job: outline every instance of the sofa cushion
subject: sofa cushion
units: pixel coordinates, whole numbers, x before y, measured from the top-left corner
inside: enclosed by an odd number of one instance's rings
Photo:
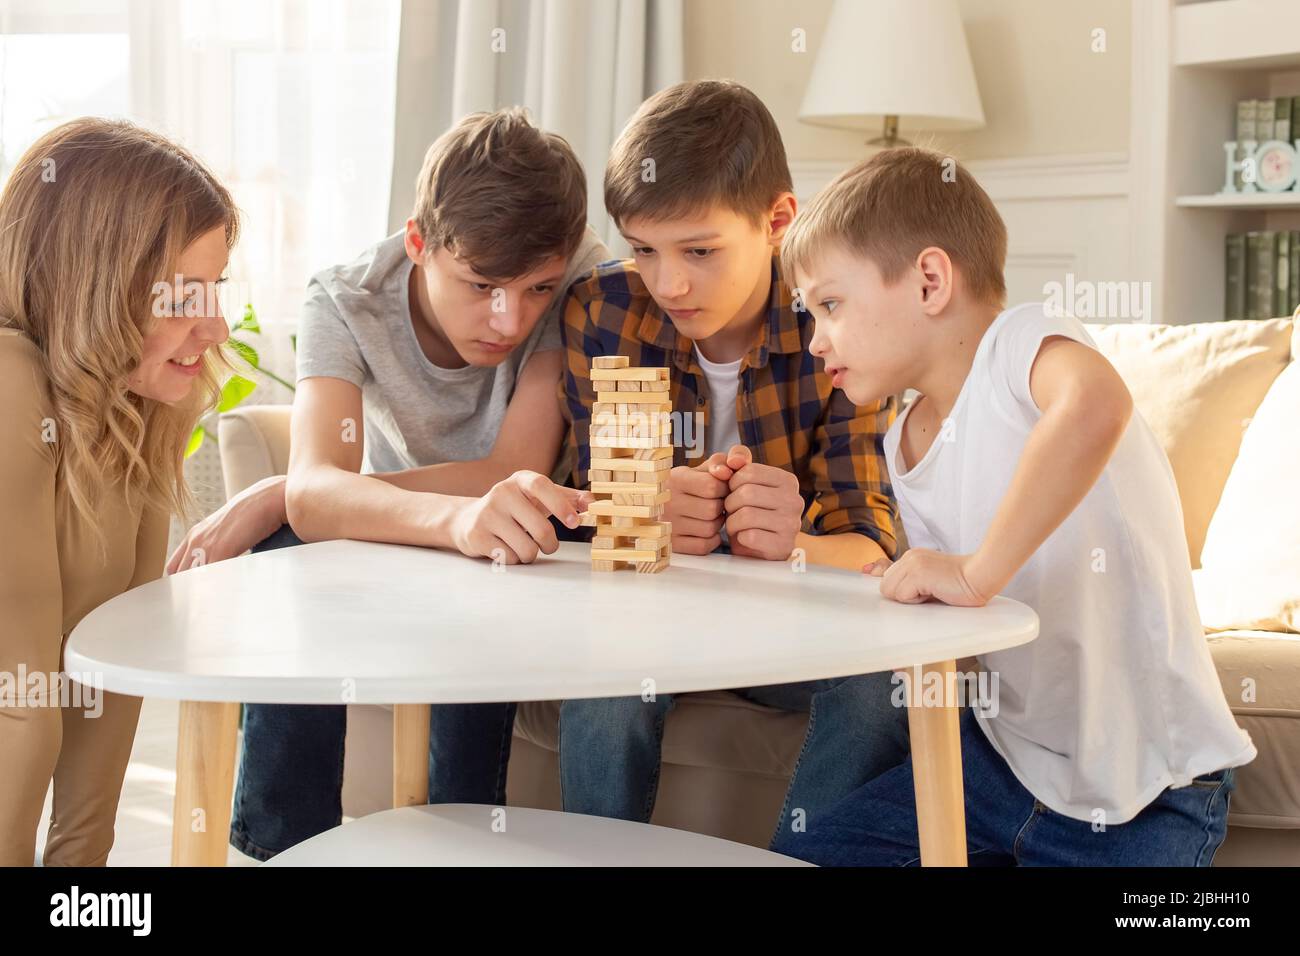
[[[221,414],[218,425],[218,433],[225,490],[227,499],[268,476],[287,474],[292,405],[252,405]]]
[[[662,758],[665,763],[776,777],[787,779],[792,775],[804,738],[808,717],[807,713],[790,713],[751,702],[724,691],[677,695],[677,702],[665,724]],[[552,752],[558,749],[559,701],[532,701],[519,704],[514,733]]]
[[[1259,753],[1255,760],[1237,770],[1235,789],[1230,802],[1230,821],[1233,825],[1278,828],[1300,828],[1300,698],[1300,635],[1241,630],[1212,634],[1207,641],[1227,700],[1240,726],[1249,733]]]
[[[1191,562],[1198,568],[1206,531],[1237,453],[1247,424],[1274,380],[1291,359],[1292,319],[1220,322],[1178,326],[1138,324],[1089,325],[1088,329],[1103,353],[1119,371],[1131,391],[1137,409],[1155,433],[1170,460],[1179,489]]]
[[[1252,419],[1207,532],[1200,570],[1196,572],[1197,597],[1203,621],[1209,629],[1243,628],[1300,631],[1300,363],[1294,362],[1277,377]]]

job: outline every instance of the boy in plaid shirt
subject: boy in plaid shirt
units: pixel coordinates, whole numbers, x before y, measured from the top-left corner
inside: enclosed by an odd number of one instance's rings
[[[776,256],[796,206],[783,145],[773,117],[753,93],[733,82],[699,81],[670,87],[644,102],[613,147],[605,175],[605,206],[633,251],[634,259],[608,263],[571,288],[564,313],[566,364],[563,398],[578,488],[587,486],[588,436],[594,392],[589,375],[592,356],[625,354],[634,366],[668,366],[674,417],[674,460],[664,518],[672,523],[672,547],[676,553],[705,554],[721,549],[748,558],[785,561],[800,550],[809,561],[859,569],[895,553],[894,508],[880,443],[896,412],[891,398],[856,408],[808,352],[814,323],[795,303]],[[745,699],[790,711],[810,711],[810,726],[776,829],[803,828],[817,812],[906,757],[905,712],[890,705],[889,673],[738,690]],[[657,790],[664,719],[674,705],[673,695],[565,701],[560,715],[560,757],[564,810],[648,822]]]

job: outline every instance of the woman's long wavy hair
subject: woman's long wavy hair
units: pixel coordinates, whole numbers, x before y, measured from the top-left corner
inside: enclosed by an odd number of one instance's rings
[[[229,247],[236,241],[240,217],[229,192],[199,160],[181,146],[128,122],[88,117],[67,122],[42,136],[21,158],[0,196],[0,323],[27,333],[43,354],[57,425],[56,452],[60,491],[66,493],[77,513],[103,541],[96,510],[106,490],[182,515],[192,502],[183,477],[183,453],[195,422],[216,400],[224,359],[215,348],[204,354],[204,368],[186,400],[170,406],[129,392],[126,381],[141,359],[143,338],[154,321],[155,284],[172,285],[180,254],[191,242],[212,229],[223,226]]]

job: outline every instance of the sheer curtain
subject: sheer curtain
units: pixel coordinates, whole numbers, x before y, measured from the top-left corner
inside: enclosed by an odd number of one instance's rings
[[[400,2],[391,0],[130,0],[132,111],[137,118],[194,148],[229,185],[244,215],[244,232],[231,264],[230,317],[250,301],[260,317],[263,334],[249,339],[262,352],[264,363],[292,382],[293,356],[290,341],[307,280],[317,270],[352,257],[385,234],[391,177],[396,65]],[[283,401],[291,398],[283,387],[264,383],[252,401]]]
[[[395,0],[0,0],[0,180],[36,137],[66,120],[87,114],[128,118],[174,137],[199,154],[229,186],[244,215],[242,239],[231,260],[230,281],[222,290],[226,316],[237,321],[247,303],[256,309],[263,332],[242,336],[260,353],[261,364],[292,383],[294,362],[291,340],[307,280],[318,269],[349,258],[385,234],[391,190],[397,52],[401,5]],[[218,451],[210,441],[186,464],[203,513],[223,501]],[[259,387],[249,402],[290,401],[290,390],[256,375]]]
[[[415,181],[426,147],[465,113],[514,105],[527,106],[536,124],[565,136],[580,157],[588,179],[589,221],[617,254],[626,248],[609,223],[603,205],[603,173],[610,146],[639,104],[650,94],[683,79],[683,0],[404,0],[397,86],[398,115],[389,228],[398,229],[412,211]]]

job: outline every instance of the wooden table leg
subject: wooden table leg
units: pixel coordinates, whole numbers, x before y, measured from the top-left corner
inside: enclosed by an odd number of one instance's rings
[[[914,684],[919,670],[921,683],[909,689],[908,719],[912,753],[915,796],[922,866],[966,866],[967,862],[958,702],[955,698],[955,661],[949,660],[910,669],[910,677]],[[935,681],[940,681],[942,704],[925,706],[925,692]]]
[[[429,799],[428,784],[431,704],[400,704],[393,707],[393,807],[426,805]]]
[[[180,705],[171,861],[173,866],[224,866],[227,860],[239,711],[239,703],[182,701]]]

